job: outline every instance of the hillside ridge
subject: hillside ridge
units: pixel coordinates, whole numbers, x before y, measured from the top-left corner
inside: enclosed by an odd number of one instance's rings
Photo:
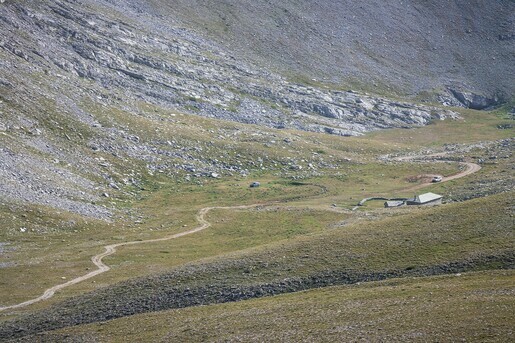
[[[392,92],[407,95],[424,94],[423,98],[438,100],[445,103],[481,109],[512,98],[514,93],[513,79],[515,63],[513,53],[515,38],[515,3],[511,1],[454,0],[450,1],[375,1],[357,2],[348,0],[340,1],[284,1],[279,4],[263,0],[253,1],[224,0],[220,1],[193,1],[178,0],[167,2],[152,0],[154,10],[167,17],[169,10],[177,20],[223,42],[231,49],[264,66],[308,80],[312,78],[329,83],[354,85],[377,92]],[[478,101],[469,101],[475,96],[482,99]]]

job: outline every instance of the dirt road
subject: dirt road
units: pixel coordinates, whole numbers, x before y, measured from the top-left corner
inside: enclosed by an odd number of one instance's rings
[[[446,182],[464,177],[474,173],[480,170],[481,166],[477,164],[468,162],[460,162],[459,161],[460,165],[466,166],[464,170],[456,174],[449,176],[441,178],[443,179],[438,183]],[[414,191],[428,186],[434,184],[430,181],[428,181],[402,190],[403,192]],[[431,179],[434,175],[429,175],[428,173],[427,177]],[[446,161],[440,160],[437,162],[453,162],[451,161]]]
[[[105,250],[103,253],[93,256],[91,259],[93,264],[99,268],[85,275],[78,277],[67,282],[47,289],[41,296],[18,304],[2,307],[0,307],[0,312],[2,311],[24,307],[50,298],[58,291],[111,270],[110,267],[103,262],[102,259],[115,253],[119,247],[165,241],[174,239],[199,232],[210,227],[212,224],[205,219],[205,215],[210,211],[214,209],[243,209],[261,206],[264,204],[254,204],[252,205],[248,205],[225,207],[208,207],[200,209],[196,217],[196,218],[200,225],[191,230],[179,233],[169,236],[161,238],[139,241],[133,241],[108,245],[104,246]]]
[[[435,153],[437,154],[424,155],[406,156],[396,157],[392,159],[395,161],[405,162],[408,161],[423,161],[436,163],[455,162],[451,160],[437,160],[434,158],[444,157],[447,153]],[[469,162],[458,162],[461,165],[465,167],[464,170],[456,174],[447,177],[443,177],[439,183],[446,182],[464,177],[474,173],[480,170],[481,166],[477,164]],[[412,186],[399,190],[399,192],[413,192],[431,185],[436,184],[431,181],[433,177],[438,175],[428,174],[424,174],[417,177],[426,179],[430,181],[428,181]],[[361,201],[353,210],[355,210],[364,204],[370,198],[366,198]]]
[[[399,161],[427,161],[440,163],[447,162],[456,162],[451,160],[442,160],[437,158],[445,157],[448,154],[444,152],[445,153],[437,153],[425,155],[405,156],[397,157],[392,160]],[[443,177],[441,182],[446,182],[464,177],[474,173],[480,170],[481,166],[477,164],[469,162],[459,162],[460,165],[465,166],[464,170],[456,174],[447,177]],[[402,190],[405,191],[414,191],[425,187],[433,183],[430,181]],[[436,175],[426,175],[431,178]]]
[[[227,207],[208,207],[200,209],[196,217],[200,225],[191,230],[161,238],[141,241],[135,241],[106,245],[103,253],[93,256],[91,260],[98,269],[91,272],[85,275],[78,277],[67,282],[47,289],[41,296],[18,304],[4,307],[0,307],[0,312],[6,310],[24,307],[50,298],[58,291],[98,275],[106,272],[110,270],[109,266],[103,263],[102,259],[115,253],[119,247],[165,241],[175,239],[207,229],[211,224],[205,219],[205,215],[210,211],[214,209],[243,209],[266,205],[264,204],[254,204],[252,205],[247,205]],[[441,182],[446,182],[467,176],[480,170],[482,167],[474,163],[464,162],[459,162],[467,167],[466,169],[454,175],[448,177],[444,177]],[[394,158],[398,161],[412,161],[444,156],[444,154],[434,154],[425,156],[410,156]],[[432,182],[427,182],[402,190],[405,191],[414,191],[427,186]],[[451,161],[437,160],[432,162],[453,162]]]

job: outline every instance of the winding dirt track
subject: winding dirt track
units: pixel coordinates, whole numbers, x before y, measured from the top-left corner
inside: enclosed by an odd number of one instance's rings
[[[456,174],[447,177],[443,177],[441,182],[438,183],[446,182],[464,177],[474,173],[480,170],[481,166],[477,164],[468,162],[458,162],[466,168],[464,170]],[[426,182],[401,190],[405,192],[414,191],[435,183],[430,182]],[[437,175],[426,175],[430,177]],[[441,162],[451,162],[449,161],[438,161]]]
[[[393,160],[398,161],[427,161],[440,163],[447,162],[456,162],[451,160],[438,160],[435,158],[443,157],[448,154],[444,152],[442,153],[437,153],[426,155],[404,156],[393,158]],[[467,176],[476,172],[480,170],[481,166],[475,163],[467,162],[457,162],[465,167],[464,170],[456,174],[447,177],[443,177],[441,182],[445,182],[461,178]],[[402,190],[405,191],[414,191],[425,187],[434,183],[430,182],[426,182],[412,187],[410,187]],[[437,175],[427,175],[428,177],[432,177]]]
[[[165,241],[175,239],[201,231],[210,227],[212,224],[205,219],[205,215],[210,211],[214,209],[243,209],[266,205],[268,204],[254,204],[250,205],[246,205],[226,207],[208,207],[200,209],[196,217],[200,225],[191,230],[179,233],[162,238],[138,241],[133,241],[108,245],[104,246],[105,250],[103,253],[93,256],[91,261],[99,268],[85,275],[78,277],[67,282],[47,289],[41,296],[18,304],[4,307],[0,307],[0,312],[6,310],[20,308],[51,298],[55,292],[93,277],[106,272],[110,270],[110,267],[102,262],[103,258],[111,255],[116,252],[118,247],[141,244]],[[461,164],[466,166],[466,170],[451,176],[443,178],[442,182],[448,181],[464,177],[480,170],[482,167],[474,163],[460,162]],[[405,157],[399,157],[395,159],[399,161],[420,160],[422,156],[409,156]],[[405,191],[412,191],[429,186],[431,182],[417,185],[404,190]],[[436,154],[432,155],[424,156],[425,158],[432,157],[439,157],[444,154]],[[450,162],[440,160],[437,162]]]
[[[57,285],[48,289],[39,297],[14,305],[4,307],[0,307],[0,312],[6,310],[24,307],[50,298],[58,291],[65,288],[91,278],[95,276],[106,272],[110,270],[110,267],[102,262],[103,258],[111,255],[116,252],[118,247],[141,244],[165,241],[174,239],[199,232],[210,227],[212,224],[205,219],[205,215],[210,211],[214,209],[244,209],[265,205],[263,204],[255,204],[251,205],[247,205],[226,207],[208,207],[200,209],[196,217],[196,218],[200,225],[190,230],[162,238],[138,241],[133,241],[108,245],[104,246],[105,250],[103,253],[93,256],[91,259],[94,265],[99,268],[87,274],[76,278],[62,284]]]

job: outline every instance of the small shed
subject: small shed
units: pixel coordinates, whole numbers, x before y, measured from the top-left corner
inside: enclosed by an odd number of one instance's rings
[[[426,193],[414,197],[413,199],[409,199],[407,202],[408,205],[437,205],[442,203],[442,200],[443,196],[437,194],[431,193]]]
[[[385,208],[400,207],[405,205],[405,202],[403,201],[386,201],[384,204],[384,206]]]

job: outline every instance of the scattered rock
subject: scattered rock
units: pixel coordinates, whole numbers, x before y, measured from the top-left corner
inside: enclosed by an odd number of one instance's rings
[[[472,109],[481,110],[492,108],[501,104],[502,100],[497,97],[498,96],[489,97],[482,95],[476,94],[471,92],[463,91],[455,89],[449,89],[450,93],[455,97],[462,106],[468,108]]]

